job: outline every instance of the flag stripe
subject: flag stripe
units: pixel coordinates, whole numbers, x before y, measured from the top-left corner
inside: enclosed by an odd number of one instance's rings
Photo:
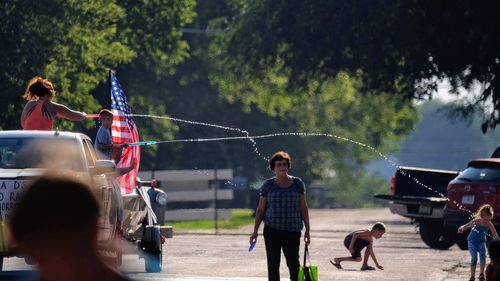
[[[114,115],[112,128],[111,126],[113,142],[121,144],[135,142],[139,141],[139,136],[136,125],[132,117],[130,116],[132,113],[127,101],[126,97],[115,75],[116,74],[111,74],[111,108]],[[134,169],[128,173],[117,178],[117,181],[122,189],[122,193],[130,193],[135,186],[140,160],[140,146],[133,146],[124,148],[121,155],[120,160],[117,165],[119,167],[129,167],[132,162],[134,163]]]

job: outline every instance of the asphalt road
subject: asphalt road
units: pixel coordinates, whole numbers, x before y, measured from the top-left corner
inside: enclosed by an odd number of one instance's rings
[[[355,210],[311,210],[311,241],[310,248],[311,262],[319,267],[319,280],[419,280],[468,280],[469,262],[470,258],[467,251],[462,251],[456,246],[444,251],[429,249],[421,240],[414,226],[409,224],[409,220],[392,214],[386,209],[359,209]],[[144,260],[133,254],[126,255],[121,269],[129,276],[137,280],[200,281],[267,281],[266,257],[262,235],[259,235],[257,244],[252,252],[248,253],[248,240],[252,225],[235,230],[223,231],[218,235],[214,235],[212,231],[185,232],[179,235],[180,230],[174,230],[174,238],[168,239],[164,245],[163,272],[153,274],[144,272]],[[367,272],[359,270],[361,263],[343,263],[344,270],[335,269],[328,261],[336,256],[345,256],[349,252],[342,246],[344,236],[352,230],[369,227],[376,221],[383,221],[388,229],[387,233],[373,244],[379,262],[386,269]],[[29,269],[20,258],[10,258],[5,261],[5,270],[22,270]],[[288,273],[284,258],[282,258],[281,271],[282,280],[288,280]],[[303,247],[301,247],[301,257],[303,253]]]

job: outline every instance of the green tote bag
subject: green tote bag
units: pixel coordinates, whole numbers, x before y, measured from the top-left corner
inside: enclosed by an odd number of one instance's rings
[[[312,265],[306,266],[306,258],[308,258],[308,245],[306,242],[305,246],[304,257],[304,263],[299,268],[298,277],[298,281],[318,281],[318,271],[317,266]],[[310,259],[309,262],[310,264]]]

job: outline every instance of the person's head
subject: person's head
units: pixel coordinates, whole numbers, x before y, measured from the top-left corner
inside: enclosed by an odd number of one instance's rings
[[[29,101],[38,99],[38,98],[46,96],[52,99],[55,95],[55,91],[52,82],[39,76],[36,76],[30,80],[23,96],[24,99]]]
[[[478,210],[475,215],[477,219],[478,218],[490,220],[492,219],[494,214],[492,206],[488,204],[483,204]]]
[[[113,118],[113,112],[107,109],[102,109],[99,113],[99,119],[101,123],[104,127],[109,128],[112,126]]]
[[[382,236],[386,231],[386,227],[384,223],[380,222],[376,222],[372,227],[371,231],[373,236],[377,239],[381,238]]]
[[[280,172],[288,172],[288,171],[291,167],[291,158],[287,152],[283,151],[278,151],[270,158],[269,163],[269,169],[275,172],[275,173]]]
[[[99,208],[98,201],[88,186],[73,177],[56,175],[45,175],[34,181],[23,195],[15,207],[10,219],[11,232],[16,244],[21,251],[31,256],[37,260],[46,259],[59,254],[66,254],[74,252],[84,253],[96,250]]]

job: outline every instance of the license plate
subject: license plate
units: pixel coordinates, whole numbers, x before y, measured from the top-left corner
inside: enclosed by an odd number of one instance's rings
[[[430,215],[432,212],[432,207],[428,206],[420,205],[419,208],[419,213],[421,214],[425,214]]]
[[[465,204],[472,205],[474,203],[475,197],[474,195],[464,195],[462,198],[462,202],[460,203]]]

